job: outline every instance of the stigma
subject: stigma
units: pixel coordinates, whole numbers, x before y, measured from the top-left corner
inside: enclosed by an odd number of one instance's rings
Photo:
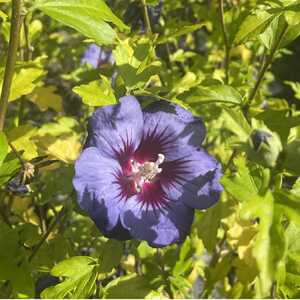
[[[135,189],[138,193],[142,191],[142,188],[145,183],[150,183],[156,180],[156,176],[162,172],[162,167],[158,167],[164,162],[165,158],[166,157],[162,154],[158,154],[158,159],[154,162],[146,162],[142,163],[142,164],[133,160],[131,160],[131,165],[132,169],[131,171],[130,178],[134,181]]]

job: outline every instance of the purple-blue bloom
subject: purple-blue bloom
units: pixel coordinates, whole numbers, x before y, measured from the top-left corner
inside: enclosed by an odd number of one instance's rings
[[[112,64],[114,63],[114,59],[111,51],[106,51],[99,46],[95,44],[91,44],[85,51],[83,57],[81,61],[83,63],[87,63],[91,64],[94,68],[96,68],[106,63],[110,63]]]
[[[221,165],[200,146],[205,136],[205,127],[200,118],[194,117],[191,113],[177,105],[163,101],[155,102],[142,110],[138,101],[132,96],[121,97],[120,104],[98,108],[89,120],[88,127],[88,138],[83,151],[75,164],[75,175],[73,182],[80,207],[88,213],[105,236],[121,240],[133,239],[146,240],[152,247],[161,247],[174,243],[181,243],[188,235],[194,216],[194,209],[206,209],[218,201],[222,188],[219,182],[221,175]]]

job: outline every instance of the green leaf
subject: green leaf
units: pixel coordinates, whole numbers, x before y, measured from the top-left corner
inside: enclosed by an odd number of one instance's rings
[[[209,292],[210,293],[214,286],[216,282],[217,282],[222,279],[227,275],[230,270],[232,266],[233,257],[232,253],[229,253],[220,259],[220,260],[214,267],[208,268],[205,270],[207,283],[206,288]]]
[[[300,116],[289,116],[288,111],[289,110],[273,110],[269,109],[257,115],[256,114],[256,119],[263,120],[266,125],[273,131],[277,132],[280,136],[283,143],[287,140],[290,130],[290,129],[299,125],[300,125]],[[281,125],[284,124],[284,126]]]
[[[211,86],[203,87],[205,86],[200,86],[194,89],[192,94],[185,100],[189,103],[197,103],[201,104],[202,103],[221,102],[225,104],[241,104],[243,100],[243,99],[239,92],[234,88],[230,86],[224,85],[213,85],[215,86]]]
[[[278,48],[282,48],[285,47],[297,38],[300,34],[300,23],[296,24],[298,25],[291,25],[287,28],[286,32],[282,38],[282,39]]]
[[[37,156],[38,156],[38,150],[36,145],[33,139],[36,134],[38,130],[38,129],[29,124],[25,125],[24,125],[11,129],[7,134],[8,139],[18,151],[25,151],[22,155],[25,159],[29,160]]]
[[[274,45],[276,41],[277,41],[283,30],[285,25],[285,21],[283,17],[281,16],[276,16],[271,22],[264,32],[259,35],[260,38],[264,45],[265,45],[267,49],[271,49]]]
[[[7,139],[4,133],[2,132],[0,132],[0,166],[1,166],[8,152],[8,144]]]
[[[237,200],[241,202],[247,201],[251,200],[254,196],[258,194],[259,189],[249,169],[246,164],[246,159],[241,156],[234,160],[234,163],[237,168],[237,172],[233,175],[224,175],[221,179],[221,181],[224,186],[225,190],[233,196]]]
[[[65,279],[63,282],[51,287],[47,288],[42,292],[41,297],[44,298],[63,298],[67,297],[76,298],[87,298],[91,296],[94,292],[95,284],[97,273],[97,262],[94,258],[86,256],[76,256],[65,260],[57,264],[51,271],[51,275],[58,277],[64,277]]]
[[[78,156],[81,148],[80,135],[73,129],[77,124],[74,118],[67,117],[59,118],[57,123],[47,123],[42,126],[38,131],[34,138],[34,142],[38,147],[39,151],[52,156],[66,163],[73,163]]]
[[[149,282],[146,277],[139,276],[135,274],[131,274],[126,276],[120,277],[110,282],[104,289],[104,299],[130,299],[145,298],[151,291],[150,287]]]
[[[204,78],[204,75],[201,74],[197,76],[195,73],[188,71],[179,81],[175,83],[171,93],[173,97],[183,93],[184,92],[189,90],[194,87],[199,85]]]
[[[123,243],[113,239],[110,239],[105,243],[101,252],[100,259],[100,263],[99,272],[102,273],[107,273],[111,271],[114,267],[118,266],[122,257],[123,253],[123,247],[124,249]]]
[[[289,5],[285,7],[284,8],[284,16],[288,24],[292,26],[297,25],[300,23],[300,6],[299,1],[293,1],[295,2],[291,4],[293,5]]]
[[[36,104],[41,111],[45,111],[49,108],[55,109],[54,110],[59,113],[63,111],[62,97],[56,93],[56,87],[54,86],[44,86],[40,87],[37,87],[30,96],[29,100]]]
[[[261,10],[257,10],[253,14],[246,17],[240,26],[239,30],[236,34],[234,39],[234,43],[239,44],[244,42],[251,38],[251,37],[256,36],[260,33],[265,30],[270,23],[274,17],[273,15],[266,11]]]
[[[20,167],[20,163],[19,159],[10,159],[12,160],[4,161],[0,167],[0,186],[1,186],[6,183],[10,180],[12,176],[14,176]]]
[[[275,204],[278,208],[280,210],[285,214],[287,218],[295,223],[299,226],[300,226],[300,199],[299,195],[295,194],[292,193],[285,190],[277,190],[274,192]]]
[[[212,252],[215,248],[217,240],[217,234],[221,219],[228,215],[230,212],[230,206],[226,203],[219,201],[216,205],[208,209],[203,215],[197,227],[198,235],[202,240],[204,245],[207,250],[207,251]]]
[[[240,141],[247,141],[250,135],[252,130],[251,127],[248,122],[243,113],[240,109],[230,109],[225,107],[223,110],[224,120],[224,127],[225,127],[240,139]]]
[[[290,172],[294,173],[299,176],[300,176],[300,163],[299,165],[300,157],[300,139],[296,139],[289,143],[288,144],[285,150],[285,156],[283,162],[283,167],[287,169]]]
[[[154,61],[149,63],[151,56],[154,52],[154,49],[151,43],[148,39],[143,38],[137,43],[131,44],[129,38],[123,41],[119,41],[119,44],[113,52],[114,57],[121,76],[128,90],[131,90],[140,87],[144,87],[146,83],[147,83],[151,76],[159,74],[161,70],[161,63],[158,61]]]
[[[46,73],[43,69],[37,68],[23,68],[17,73],[15,73],[13,79],[10,94],[9,101],[14,101],[20,98],[21,96],[26,95],[31,93],[37,85],[42,77]],[[2,86],[2,79],[0,82],[0,86]]]
[[[300,82],[286,81],[284,81],[284,83],[290,86],[295,93],[294,97],[295,95],[295,99],[296,98],[300,100]],[[300,34],[300,31],[299,32]]]
[[[66,25],[75,29],[87,37],[95,40],[99,44],[112,44],[116,37],[116,33],[107,22],[113,23],[121,30],[129,28],[117,17],[113,13],[103,0],[69,0],[65,1],[57,0],[36,0],[33,9],[39,9],[49,16]]]
[[[0,222],[0,244],[6,247],[0,247],[0,281],[7,280],[11,283],[12,291],[12,298],[30,298],[34,297],[34,283],[31,274],[32,270],[31,270],[26,258],[25,254],[25,250],[20,245],[17,229],[13,229],[1,221]]]
[[[184,242],[181,247],[180,250],[179,257],[172,271],[172,274],[176,277],[181,275],[183,276],[187,274],[192,269],[194,262],[192,258],[193,251],[192,246],[191,239],[188,237]]]
[[[116,104],[117,102],[116,98],[114,94],[109,81],[106,77],[102,76],[101,77],[101,82],[97,81],[93,81],[87,84],[78,86],[74,88],[73,87],[73,91],[79,95],[82,99],[83,103],[84,103],[90,106],[100,106]]]
[[[163,36],[158,38],[157,43],[160,44],[168,42],[170,39],[178,37],[182,35],[185,35],[190,33],[203,27],[204,26],[208,25],[207,24],[206,22],[202,22],[198,24],[186,25],[183,26],[179,29],[177,29],[177,28],[171,31],[167,36]]]
[[[240,214],[241,218],[247,220],[252,220],[259,219],[258,230],[257,234],[256,234],[253,246],[252,253],[256,260],[257,265],[260,272],[259,273],[255,287],[256,287],[256,297],[261,298],[270,297],[273,280],[281,274],[277,274],[282,270],[279,267],[285,259],[285,242],[283,234],[283,229],[281,223],[281,211],[275,209],[273,194],[269,191],[263,196],[259,196],[257,195],[243,204]]]
[[[258,293],[260,297],[265,297],[269,295],[270,290],[272,283],[273,275],[273,271],[270,267],[269,263],[270,259],[269,255],[270,249],[270,239],[269,232],[272,224],[273,216],[273,196],[269,193],[265,198],[255,197],[249,201],[242,207],[241,214],[242,219],[250,220],[259,217],[260,221],[259,230],[256,236],[255,243],[253,250],[253,254],[257,261],[258,267],[260,271],[259,276],[259,282],[257,286],[258,288]]]

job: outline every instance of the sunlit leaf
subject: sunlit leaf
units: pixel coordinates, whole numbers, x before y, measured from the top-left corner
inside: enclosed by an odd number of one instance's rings
[[[59,277],[64,277],[65,279],[62,283],[46,289],[41,294],[42,298],[63,298],[67,297],[76,298],[84,298],[88,297],[92,295],[95,287],[95,283],[97,272],[97,263],[95,259],[87,256],[75,256],[63,261],[59,263],[51,270],[51,275]]]
[[[116,267],[120,262],[121,258],[123,254],[123,245],[121,242],[111,239],[110,239],[104,245],[100,255],[100,263],[99,272],[102,273],[107,273],[111,271],[113,267]]]
[[[62,103],[62,98],[56,93],[56,87],[52,86],[44,86],[42,87],[37,87],[29,97],[30,100],[38,106],[41,111],[44,111],[50,108],[54,109],[57,112],[62,112],[63,108]]]
[[[222,85],[216,85],[212,86],[200,86],[194,89],[192,95],[185,100],[189,103],[198,103],[199,101],[199,104],[203,103],[218,102],[226,104],[241,104],[243,100],[241,95],[240,94],[237,90],[230,86]]]
[[[15,73],[13,79],[10,94],[9,101],[14,101],[20,98],[21,96],[26,95],[31,93],[37,85],[42,76],[45,75],[45,71],[43,69],[35,68],[23,68],[25,69],[21,69],[18,73]],[[2,85],[2,81],[0,81],[0,86]]]
[[[93,81],[87,84],[78,86],[74,88],[73,87],[73,91],[79,95],[82,99],[83,103],[84,103],[90,106],[102,106],[116,104],[117,102],[116,98],[114,94],[109,81],[106,77],[102,76],[101,77],[101,81]]]
[[[151,289],[148,281],[145,277],[141,276],[137,276],[136,274],[127,275],[113,280],[105,287],[104,292],[104,299],[119,298],[123,298],[121,299],[128,298],[143,298],[148,295],[151,291]]]
[[[2,132],[0,132],[0,167],[2,163],[6,156],[8,152],[8,144],[7,139],[4,133]]]
[[[117,17],[113,13],[103,0],[76,0],[60,1],[50,0],[52,1],[44,0],[36,0],[33,8],[42,10],[46,14],[68,26],[72,27],[87,37],[94,39],[98,44],[112,44],[116,37],[116,33],[107,22],[113,23],[122,30],[127,29],[127,26]]]

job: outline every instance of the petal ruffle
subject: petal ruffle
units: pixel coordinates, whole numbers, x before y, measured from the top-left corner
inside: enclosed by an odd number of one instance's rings
[[[180,149],[177,155],[181,155],[181,158],[166,163],[162,165],[163,171],[160,176],[160,181],[167,198],[176,201],[182,202],[192,208],[199,209],[205,209],[213,205],[219,200],[220,194],[223,189],[219,181],[222,174],[220,164],[203,149],[194,147],[193,146],[183,145]]]
[[[143,116],[139,102],[132,96],[126,96],[121,98],[120,99],[120,103],[116,105],[106,106],[97,109],[90,119],[88,126],[88,131],[89,133],[86,147],[90,147],[92,146],[97,147],[104,156],[120,160],[125,160],[133,153],[140,143],[142,137],[143,127]]]
[[[102,232],[107,236],[119,239],[126,239],[130,238],[128,231],[123,228],[120,223],[120,213],[124,206],[124,201],[120,201],[120,187],[116,182],[115,175],[120,169],[119,163],[115,160],[104,157],[99,151],[98,148],[90,147],[84,150],[75,164],[75,175],[73,180],[73,184],[76,191],[79,206],[88,213]]]
[[[176,154],[181,147],[186,144],[189,145],[200,146],[205,136],[205,128],[204,124],[200,118],[195,117],[189,112],[177,105],[163,101],[155,102],[148,106],[144,111],[144,131],[142,141],[134,157],[139,161],[152,160],[156,160],[158,153],[163,153],[168,161],[178,158]]]
[[[152,118],[155,119],[160,119],[160,126],[170,125],[174,130],[175,128],[178,138],[185,139],[189,145],[200,146],[205,138],[206,131],[205,126],[201,118],[195,117],[192,113],[188,111],[176,104],[165,101],[158,101],[153,103],[146,107],[144,111],[145,117],[149,121],[153,122]]]
[[[191,223],[192,225],[194,214],[194,210],[179,202],[173,202],[163,209],[157,210],[147,209],[141,205],[136,197],[132,197],[126,201],[126,207],[121,215],[121,221],[124,227],[127,228],[131,235],[135,238],[141,240],[145,240],[153,247],[163,247],[175,243],[182,243],[190,231]]]

